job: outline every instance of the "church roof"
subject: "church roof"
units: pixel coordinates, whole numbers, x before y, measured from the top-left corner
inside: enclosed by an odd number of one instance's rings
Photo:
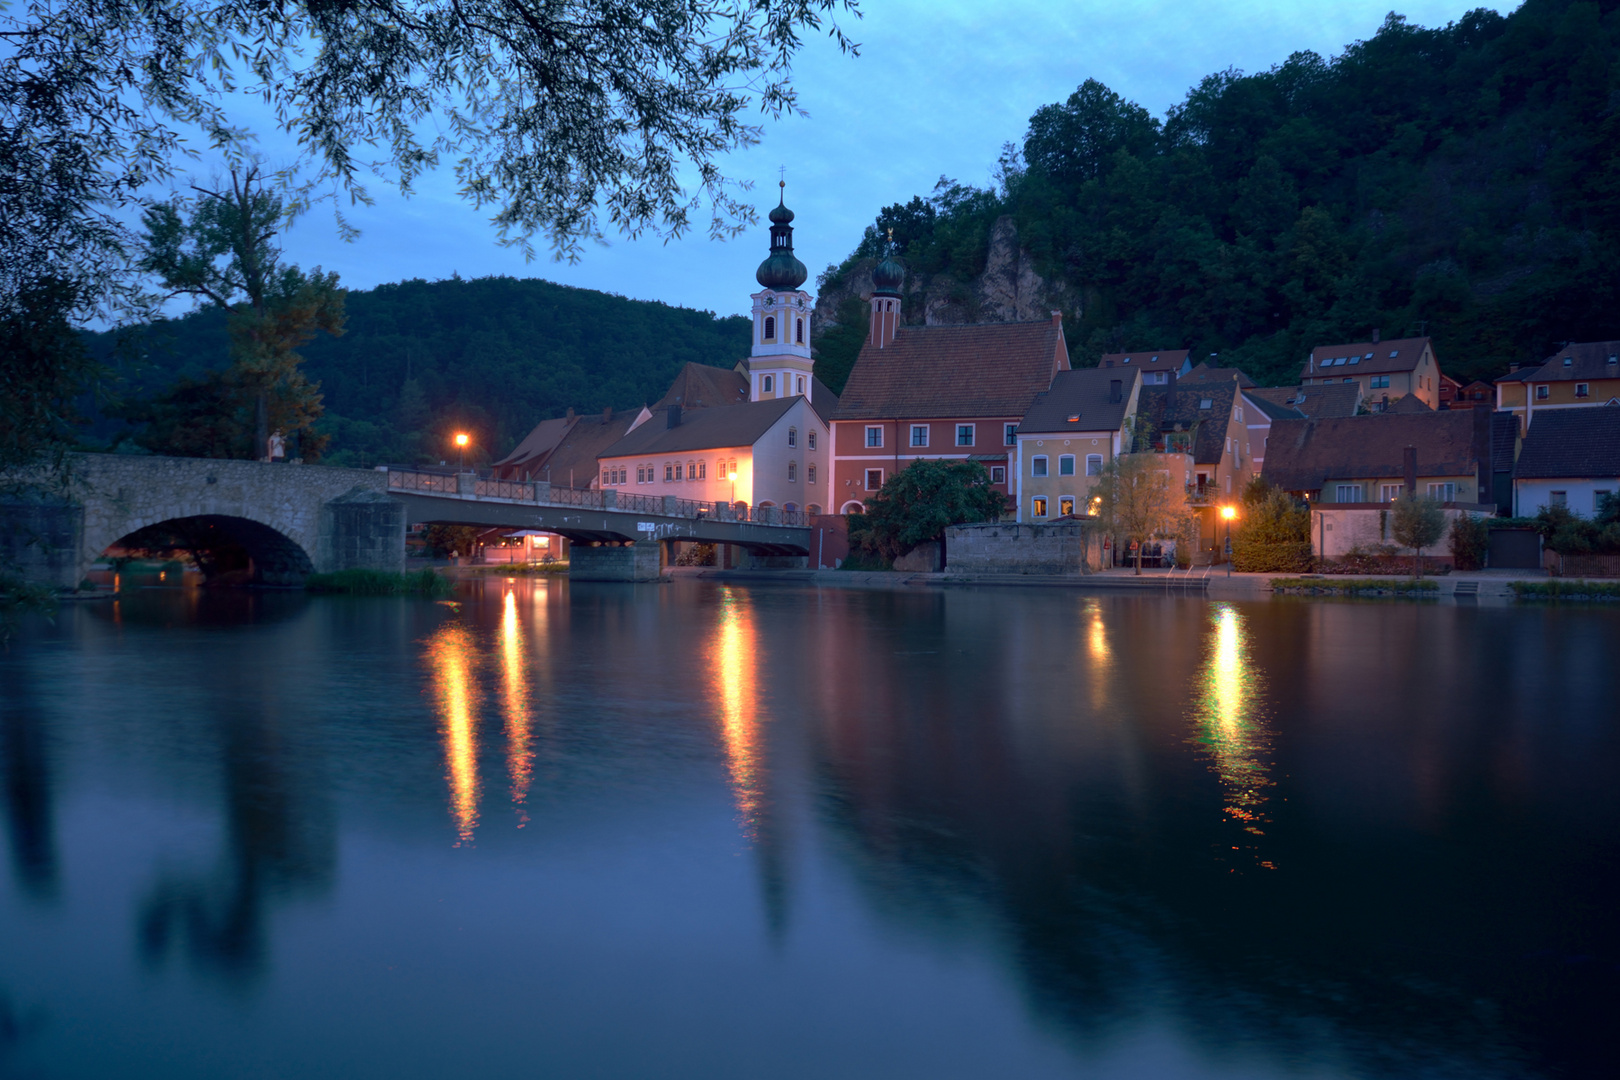
[[[747,376],[734,367],[722,368],[689,361],[682,367],[663,398],[651,407],[656,411],[676,404],[687,410],[744,403],[749,399],[749,381]]]
[[[783,417],[797,400],[797,396],[726,406],[702,408],[690,412],[681,410],[675,427],[669,426],[670,408],[655,412],[652,418],[599,452],[598,457],[607,458],[684,453],[753,445]]]
[[[1069,366],[1061,326],[1055,321],[900,327],[888,347],[880,349],[869,343],[863,347],[841,394],[833,419],[913,419],[963,417],[1023,417],[1038,394],[1048,389],[1055,374]]]

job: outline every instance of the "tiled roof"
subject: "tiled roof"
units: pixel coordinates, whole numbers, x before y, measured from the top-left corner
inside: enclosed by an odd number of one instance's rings
[[[1415,394],[1404,394],[1382,410],[1387,413],[1404,414],[1426,413],[1436,411]]]
[[[840,398],[834,419],[923,419],[969,417],[1024,416],[1036,395],[1048,389],[1056,372],[1069,365],[1060,325],[1046,321],[1038,322],[919,327],[901,326],[887,348],[864,345]]]
[[[1193,455],[1196,464],[1220,464],[1225,450],[1227,423],[1233,412],[1236,384],[1196,384],[1186,387],[1172,385],[1143,387],[1139,393],[1138,412],[1138,447],[1144,437],[1157,439],[1158,433],[1177,430],[1194,432]]]
[[[1596,342],[1570,344],[1552,355],[1531,374],[1530,379],[1537,382],[1550,381],[1587,381],[1599,379],[1620,379],[1620,341]]]
[[[571,484],[576,488],[588,488],[598,474],[597,459],[602,449],[616,442],[623,436],[637,413],[627,412],[611,415],[601,414],[579,417],[562,442],[537,468],[530,469],[536,479],[549,479],[553,485]]]
[[[1474,475],[1478,458],[1474,445],[1476,409],[1412,414],[1387,413],[1331,419],[1278,420],[1271,426],[1263,467],[1263,479],[1288,491],[1321,490],[1327,480],[1369,477],[1404,477],[1404,448],[1416,447],[1419,476]]]
[[[1139,367],[1150,371],[1178,371],[1188,358],[1190,350],[1155,349],[1121,353],[1103,354],[1099,360],[1098,367],[1123,366]]]
[[[686,410],[741,404],[749,399],[749,382],[747,376],[734,368],[722,368],[690,361],[682,367],[664,397],[651,407],[655,412],[671,405],[679,405]]]
[[[1538,365],[1527,365],[1495,379],[1494,382],[1499,383],[1524,382],[1528,380],[1540,370]]]
[[[1248,396],[1261,398],[1286,407],[1293,407],[1308,417],[1329,418],[1355,416],[1361,399],[1361,390],[1359,382],[1321,386],[1304,386],[1292,388],[1258,388],[1245,391]]]
[[[1524,439],[1515,471],[1517,478],[1620,478],[1620,406],[1603,405],[1538,411]]]
[[[1241,388],[1248,389],[1257,385],[1253,379],[1239,369],[1224,367],[1210,367],[1206,361],[1195,366],[1179,378],[1183,382],[1230,382],[1235,378]]]
[[[799,398],[795,396],[721,407],[705,408],[682,413],[678,426],[668,427],[669,409],[656,411],[650,420],[598,453],[601,458],[683,453],[752,445],[782,417]]]
[[[1087,369],[1060,371],[1054,378],[1050,389],[1037,396],[1019,426],[1020,433],[1078,431],[1117,431],[1122,425],[1134,383],[1138,377],[1135,368],[1127,370],[1091,368]],[[1116,384],[1119,392],[1117,401],[1110,400]]]
[[[556,418],[542,421],[525,437],[511,453],[493,465],[496,470],[508,466],[521,466],[528,462],[541,458],[557,446],[574,422],[574,416]]]
[[[1491,441],[1492,472],[1510,472],[1514,471],[1519,431],[1518,418],[1508,411],[1492,413]]]
[[[1271,420],[1287,418],[1302,418],[1305,414],[1292,405],[1282,404],[1287,398],[1280,398],[1276,400],[1257,392],[1255,388],[1247,388],[1243,390],[1244,400],[1252,407],[1258,410]]]
[[[1426,348],[1432,350],[1431,340],[1427,337],[1383,341],[1378,343],[1365,342],[1315,347],[1302,371],[1302,377],[1315,377],[1327,373],[1346,374],[1400,372],[1413,370]]]
[[[834,393],[817,377],[812,374],[811,387],[811,404],[813,408],[824,423],[829,422],[839,406],[840,396]]]

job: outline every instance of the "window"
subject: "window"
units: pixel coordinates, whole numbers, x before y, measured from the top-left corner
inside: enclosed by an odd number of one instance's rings
[[[813,464],[807,465],[807,474],[806,479],[808,484],[814,485],[817,481],[817,467]]]
[[[774,393],[774,376],[767,374],[762,377],[762,391],[766,393]]]
[[[601,483],[603,487],[611,485],[612,481],[612,475],[610,470],[604,469],[602,472]]]
[[[1234,412],[1236,422],[1241,423],[1243,422],[1243,412],[1241,407],[1237,407]]]
[[[1446,482],[1448,483],[1428,483],[1427,488],[1427,494],[1429,498],[1444,502],[1454,502],[1456,495],[1456,483]]]
[[[697,464],[697,479],[706,479],[706,461],[699,461]]]
[[[1075,501],[1073,497],[1062,497],[1059,501],[1059,512],[1060,516],[1073,516],[1075,509]]]
[[[790,447],[797,447],[797,429],[793,427],[789,427],[787,434],[787,445]]]
[[[1102,455],[1098,454],[1089,454],[1086,458],[1086,476],[1099,476],[1102,468]]]
[[[1059,463],[1059,476],[1071,476],[1075,475],[1075,459],[1073,455],[1064,454],[1060,456]]]
[[[1200,399],[1199,410],[1208,410],[1213,408],[1213,399],[1209,398]]]
[[[796,319],[796,343],[803,345],[805,340],[804,333],[804,322],[802,318]]]
[[[1363,501],[1363,484],[1337,484],[1335,501],[1342,503],[1359,503]]]
[[[674,466],[666,462],[664,469],[664,480],[667,482],[674,480]]]
[[[1575,396],[1578,398],[1584,398],[1589,396],[1589,383],[1577,383],[1575,389]]]
[[[880,489],[883,484],[883,469],[867,469],[865,472],[865,486],[866,490],[873,491]]]
[[[990,470],[991,480],[992,484],[1004,484],[1006,481],[1006,471],[1005,466],[992,466]]]
[[[775,336],[775,321],[774,316],[767,316],[764,321],[764,331],[763,336],[766,341],[774,340]]]
[[[956,445],[960,447],[974,445],[975,437],[975,426],[970,424],[959,424],[956,428]]]
[[[1047,517],[1047,499],[1044,497],[1034,497],[1032,500],[1032,516],[1038,518],[1043,518]]]
[[[1044,477],[1048,475],[1048,458],[1043,455],[1039,456],[1034,456],[1031,460],[1031,477]]]
[[[817,449],[817,433],[813,428],[807,432],[807,437],[808,449],[813,451]]]
[[[926,447],[928,444],[928,435],[929,429],[927,425],[911,425],[911,445],[914,447]]]
[[[1550,491],[1549,506],[1553,508],[1560,508],[1567,507],[1567,491]]]
[[[1392,502],[1398,499],[1404,490],[1404,485],[1398,484],[1385,484],[1380,486],[1380,502]]]
[[[797,482],[797,462],[789,462],[787,466],[787,478],[789,482]]]
[[[1016,441],[1017,423],[1006,423],[1004,426],[1004,445],[1010,446],[1015,445]]]
[[[674,466],[674,478],[677,482],[683,479],[683,466],[677,462]]]
[[[865,429],[865,445],[870,448],[875,448],[882,447],[883,443],[883,429],[879,426],[867,426]]]
[[[1146,372],[1143,379],[1144,385],[1165,385],[1168,381],[1168,372],[1160,371],[1158,372]]]
[[[646,469],[642,466],[637,466],[637,477],[636,482],[640,484],[645,482],[645,475]]]
[[[1594,490],[1593,497],[1593,513],[1597,514],[1602,512],[1604,499],[1612,493],[1607,490],[1600,489]]]
[[[805,393],[805,379],[801,376],[797,378],[797,393],[801,395]]]
[[[1542,384],[1535,387],[1535,396],[1536,400],[1547,400],[1549,397],[1550,389],[1548,385]]]

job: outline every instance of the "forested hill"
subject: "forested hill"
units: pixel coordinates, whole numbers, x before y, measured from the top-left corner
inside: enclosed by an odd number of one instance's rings
[[[634,300],[540,280],[493,277],[470,280],[410,281],[347,293],[347,331],[340,339],[322,336],[300,349],[309,377],[320,382],[327,414],[319,426],[334,436],[325,460],[341,465],[445,458],[451,431],[470,430],[480,461],[503,455],[541,419],[562,415],[568,407],[584,411],[636,408],[661,398],[680,367],[689,361],[730,367],[749,352],[749,320]],[[126,396],[137,397],[166,388],[175,378],[225,366],[229,360],[225,321],[218,311],[205,311],[156,325],[142,333],[139,361],[123,363]]]
[[[1066,332],[1076,364],[1093,363],[1102,351],[1187,347],[1199,358],[1212,351],[1266,383],[1292,383],[1312,345],[1365,339],[1375,327],[1387,337],[1431,333],[1445,370],[1463,378],[1504,373],[1509,362],[1539,360],[1566,340],[1620,339],[1620,0],[1530,0],[1508,17],[1480,9],[1441,29],[1421,29],[1392,14],[1373,36],[1330,60],[1304,51],[1266,72],[1210,74],[1161,119],[1089,79],[1067,100],[1037,110],[1019,147],[1009,146],[998,191],[942,182],[932,195],[886,208],[850,260],[822,276],[822,294],[834,297],[881,247],[882,231],[892,226],[917,300],[972,294],[996,219],[1010,214],[1020,243],[1053,297],[1071,313]],[[862,335],[830,328],[820,345],[826,381],[838,387]],[[921,320],[923,303],[907,302],[907,318]]]

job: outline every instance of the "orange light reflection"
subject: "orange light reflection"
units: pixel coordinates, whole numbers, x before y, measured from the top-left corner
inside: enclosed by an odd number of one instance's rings
[[[735,799],[745,834],[752,840],[756,840],[763,801],[763,783],[756,680],[757,650],[752,614],[746,602],[729,588],[723,590],[717,639],[709,664],[721,710],[722,736]]]
[[[1213,608],[1214,636],[1212,651],[1202,676],[1203,692],[1199,705],[1199,741],[1211,751],[1214,769],[1225,787],[1224,814],[1241,823],[1248,833],[1264,835],[1260,826],[1269,820],[1263,810],[1273,781],[1270,777],[1271,732],[1258,711],[1261,676],[1250,659],[1244,618],[1232,605],[1220,604]]]
[[[508,746],[508,766],[511,783],[511,798],[519,819],[518,827],[522,828],[529,821],[525,805],[532,776],[533,752],[531,745],[529,690],[528,672],[522,632],[519,624],[515,593],[509,590],[505,592],[501,632],[501,655],[504,696],[503,702]]]
[[[457,833],[457,846],[471,843],[478,821],[479,782],[477,756],[474,672],[476,656],[470,634],[459,622],[448,622],[429,640],[428,655],[441,717],[450,792],[450,811]]]

